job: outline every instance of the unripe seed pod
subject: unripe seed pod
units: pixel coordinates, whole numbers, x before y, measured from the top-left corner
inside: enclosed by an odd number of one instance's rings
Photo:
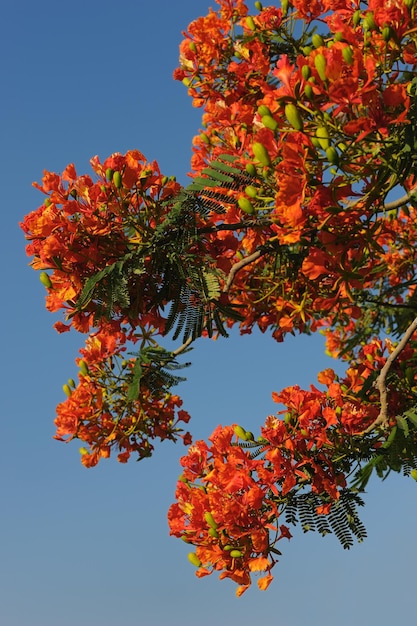
[[[311,70],[309,66],[310,65],[303,65],[301,69],[301,73],[304,80],[308,80],[311,74]]]
[[[310,83],[307,83],[304,88],[304,93],[306,97],[310,100],[313,98],[314,94],[313,89]]]
[[[353,51],[351,47],[349,46],[345,46],[342,50],[342,55],[344,60],[347,64],[351,65],[353,61]]]
[[[312,43],[314,47],[314,48],[318,48],[324,45],[324,41],[321,35],[317,33],[315,33],[312,37]]]
[[[119,171],[115,171],[113,174],[113,182],[116,188],[119,189],[122,187],[122,177],[120,172]]]
[[[248,198],[241,196],[238,200],[238,205],[242,211],[248,214],[252,214],[255,212],[254,208],[252,204]]]
[[[360,23],[361,17],[361,12],[359,9],[355,11],[352,18],[353,25],[356,27]]]
[[[246,430],[241,427],[242,426],[236,425],[234,428],[234,432],[237,437],[245,441],[246,441]]]
[[[78,364],[80,369],[81,374],[84,376],[88,375],[89,372],[88,367],[85,361],[84,360],[80,360]]]
[[[268,106],[264,105],[260,105],[257,110],[258,114],[262,117],[266,115],[271,115],[271,112]]]
[[[212,528],[217,529],[218,525],[215,521],[213,516],[211,512],[207,511],[204,514],[204,518],[208,525]]]
[[[44,271],[42,271],[39,276],[39,279],[42,284],[48,289],[52,287],[52,283],[50,278],[48,274]]]
[[[259,142],[254,142],[252,146],[252,150],[255,157],[261,164],[266,167],[271,165],[271,160],[267,150],[263,144]]]
[[[363,27],[365,31],[368,30],[374,30],[376,29],[376,25],[374,17],[373,12],[368,12],[365,17],[363,23]]]
[[[285,106],[285,115],[288,121],[295,130],[302,131],[303,129],[303,122],[300,114],[297,108],[294,104],[290,103]]]
[[[327,128],[324,126],[319,126],[316,130],[316,137],[318,140],[320,147],[324,150],[326,150],[330,145],[329,138],[329,134]]]
[[[199,567],[201,566],[201,562],[200,560],[194,552],[190,552],[189,554],[188,552],[188,559],[194,566]]]
[[[249,16],[246,19],[246,25],[250,30],[254,31],[256,28],[255,21],[254,23],[253,17]]]
[[[243,553],[239,550],[234,549],[236,550],[230,550],[230,556],[233,558],[241,558],[243,555]]]
[[[255,165],[252,163],[247,163],[245,167],[246,172],[251,176],[256,176],[257,172]]]
[[[387,42],[391,39],[392,33],[391,29],[389,26],[385,26],[382,30],[382,36],[385,42]]]
[[[245,194],[252,198],[256,198],[258,191],[255,186],[249,185],[245,188]]]
[[[113,177],[113,169],[109,167],[109,168],[106,169],[106,179],[107,181],[111,181]]]
[[[264,115],[263,117],[262,115],[262,122],[265,127],[273,131],[277,130],[278,124],[276,121],[272,116],[268,115]]]
[[[319,76],[322,81],[326,81],[327,79],[326,70],[327,62],[326,64],[326,59],[323,54],[320,53],[315,56],[314,60],[315,66]]]
[[[333,164],[337,164],[339,160],[339,157],[336,149],[332,146],[331,146],[326,149],[326,155],[329,162]]]
[[[239,439],[243,439],[243,441],[246,441],[246,431],[242,426],[236,425],[233,430],[234,434],[235,432],[236,437],[239,437]]]

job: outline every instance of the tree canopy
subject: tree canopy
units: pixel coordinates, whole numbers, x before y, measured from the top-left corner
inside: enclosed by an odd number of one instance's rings
[[[358,515],[362,494],[373,472],[383,479],[393,470],[417,478],[417,219],[416,139],[417,109],[417,26],[414,1],[283,0],[280,6],[263,7],[259,1],[251,12],[244,0],[217,0],[217,8],[189,25],[180,47],[180,63],[173,77],[184,83],[195,107],[202,107],[202,127],[193,140],[189,186],[182,186],[137,150],[90,160],[94,175],[78,175],[72,163],[60,174],[45,171],[39,190],[46,196],[43,204],[25,217],[21,225],[28,241],[27,252],[47,291],[46,306],[50,312],[63,311],[65,319],[54,324],[59,333],[74,329],[88,336],[78,358],[79,378],[64,385],[65,400],[57,406],[56,440],[81,442],[81,462],[88,468],[115,452],[120,463],[150,457],[157,440],[183,441],[189,448],[181,460],[182,472],[168,517],[170,532],[196,548],[188,554],[200,578],[215,571],[237,583],[238,596],[247,589],[255,572],[260,590],[269,587],[283,538],[291,538],[290,526],[299,522],[305,531],[334,532],[346,549],[367,535]],[[343,377],[328,367],[307,391],[295,385],[272,395],[279,406],[254,435],[239,424],[218,427],[207,441],[194,441],[187,429],[190,418],[174,388],[183,378],[187,354],[200,338],[226,336],[233,326],[248,334],[256,327],[280,343],[290,334],[324,333],[329,354],[347,364]],[[174,351],[162,346],[167,335],[179,342]]]

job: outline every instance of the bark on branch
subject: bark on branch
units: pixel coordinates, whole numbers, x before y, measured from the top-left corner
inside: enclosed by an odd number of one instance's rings
[[[378,426],[385,428],[388,426],[389,419],[388,412],[388,391],[386,385],[386,378],[392,366],[411,338],[417,329],[417,316],[410,325],[397,346],[387,359],[376,380],[373,386],[379,391],[380,397],[380,413],[376,419],[362,434],[366,434],[372,431]]]

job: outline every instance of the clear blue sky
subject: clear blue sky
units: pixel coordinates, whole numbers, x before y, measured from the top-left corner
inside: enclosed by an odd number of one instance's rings
[[[162,443],[152,460],[122,465],[111,459],[88,471],[80,465],[77,443],[67,446],[52,439],[55,405],[63,399],[62,384],[77,372],[73,361],[84,338],[72,333],[60,336],[52,329],[53,318],[44,308],[44,290],[35,273],[29,269],[18,221],[42,202],[42,197],[30,184],[41,179],[44,168],[59,172],[70,162],[75,162],[79,173],[87,171],[89,158],[138,147],[149,159],[158,158],[163,171],[185,182],[190,160],[190,143],[199,126],[200,111],[193,109],[183,86],[172,81],[181,33],[192,19],[206,12],[210,3],[203,0],[87,1],[24,1],[3,3],[1,50],[1,166],[2,209],[1,408],[0,623],[5,626],[134,626],[235,624],[241,626],[266,623],[281,626],[343,626],[376,624],[417,623],[415,564],[417,548],[417,483],[396,477],[372,485],[363,514],[370,538],[345,553],[335,539],[298,534],[284,547],[281,563],[275,567],[275,581],[266,593],[255,587],[237,600],[234,584],[211,577],[199,581],[187,559],[187,545],[168,536],[166,512],[173,498],[180,459],[186,448]],[[218,424],[238,422],[255,432],[268,413],[275,412],[270,393],[290,384],[310,385],[321,368],[329,366],[320,337],[300,338],[281,345],[259,335],[197,344],[188,381],[178,389],[193,416],[192,429],[196,438],[206,438]]]

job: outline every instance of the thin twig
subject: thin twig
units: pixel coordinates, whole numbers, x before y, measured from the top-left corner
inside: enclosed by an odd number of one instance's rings
[[[386,378],[392,366],[411,338],[414,333],[417,329],[417,316],[410,325],[397,346],[387,359],[376,380],[373,386],[379,391],[380,397],[380,404],[381,406],[379,415],[374,421],[362,434],[366,434],[370,432],[380,425],[385,428],[387,427],[389,418],[388,417],[388,391],[386,385]]]
[[[254,253],[234,264],[230,270],[223,290],[224,294],[228,292],[231,286],[238,271],[239,271],[244,267],[249,264],[261,257],[261,256],[267,252],[265,249],[258,248]]]

